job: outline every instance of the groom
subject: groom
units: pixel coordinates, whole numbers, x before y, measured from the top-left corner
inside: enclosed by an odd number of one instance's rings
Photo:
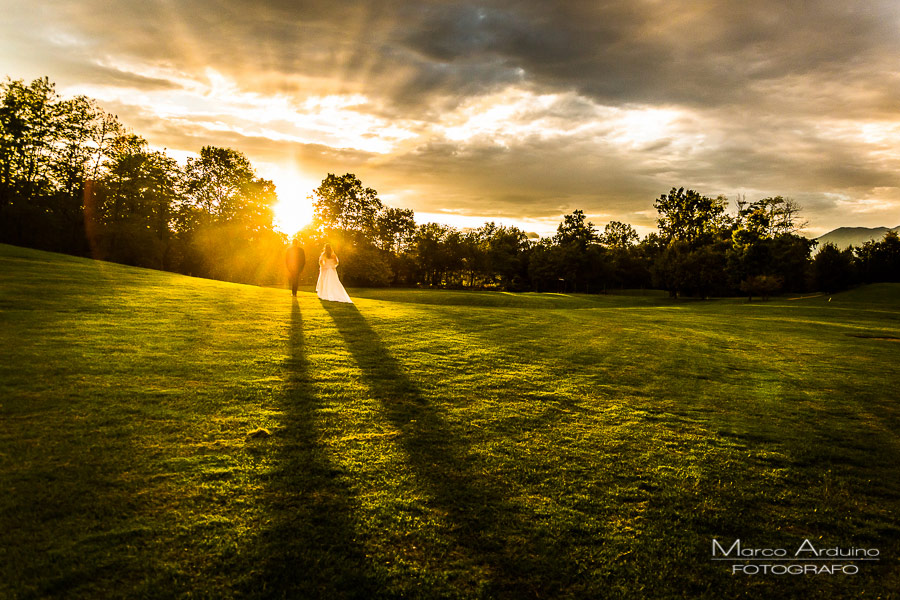
[[[287,250],[285,257],[285,262],[288,273],[292,291],[292,296],[296,297],[299,283],[300,275],[305,265],[305,253],[303,249],[299,244],[299,240],[295,237],[291,245]]]

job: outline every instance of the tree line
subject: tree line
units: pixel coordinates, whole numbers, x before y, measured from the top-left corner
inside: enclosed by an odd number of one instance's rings
[[[751,202],[740,199],[731,215],[725,197],[711,198],[681,187],[657,198],[658,230],[641,240],[632,225],[613,221],[600,230],[579,209],[564,217],[553,236],[535,240],[518,228],[488,223],[479,228],[463,230],[434,223],[416,225],[412,211],[384,207],[373,189],[364,187],[355,174],[329,175],[314,193],[315,221],[299,235],[313,254],[325,240],[338,241],[348,259],[343,276],[354,285],[395,285],[455,288],[594,293],[623,288],[650,288],[667,290],[671,295],[701,297],[735,295],[764,298],[777,292],[836,291],[857,283],[900,280],[900,242],[895,232],[888,233],[885,239],[842,251],[828,243],[812,257],[816,242],[798,234],[803,227],[798,204],[779,195]]]
[[[764,297],[781,291],[838,290],[860,282],[900,281],[900,242],[894,232],[879,241],[842,251],[828,244],[813,256],[814,242],[797,233],[804,226],[796,203],[780,196],[749,202],[739,199],[731,213],[724,197],[709,198],[689,189],[673,188],[655,201],[658,230],[641,240],[631,225],[613,221],[598,229],[580,209],[564,216],[554,235],[538,240],[518,228],[487,223],[476,229],[460,229],[436,223],[417,224],[412,210],[388,207],[353,174],[328,174],[311,196],[315,213],[312,223],[297,234],[312,259],[328,240],[342,255],[342,279],[349,285],[430,287],[595,293],[617,288],[657,288],[676,296],[748,295]],[[62,99],[47,78],[27,83],[8,79],[0,88],[0,241],[204,277],[258,284],[277,284],[283,282],[283,251],[288,239],[274,228],[275,184],[257,176],[249,160],[237,150],[207,146],[182,166],[163,152],[149,150],[147,141],[127,129],[89,97]],[[316,275],[316,261],[309,260],[304,279],[310,283]]]
[[[281,277],[279,258],[285,239],[274,230],[272,207],[277,199],[273,182],[257,177],[248,159],[236,150],[207,146],[182,166],[164,152],[150,150],[145,139],[127,130],[116,117],[102,110],[94,100],[83,96],[63,100],[47,78],[27,83],[7,79],[0,88],[0,241],[14,244],[201,276],[242,282],[265,283]]]

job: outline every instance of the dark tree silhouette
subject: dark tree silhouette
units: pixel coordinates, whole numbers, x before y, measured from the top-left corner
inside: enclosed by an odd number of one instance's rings
[[[861,247],[855,250],[855,254],[860,276],[866,283],[883,282],[900,282],[900,239],[896,231],[889,231],[881,241],[868,241]]]
[[[854,257],[851,248],[842,251],[833,244],[827,242],[812,260],[811,271],[813,283],[816,289],[827,292],[834,292],[846,289],[854,282]]]

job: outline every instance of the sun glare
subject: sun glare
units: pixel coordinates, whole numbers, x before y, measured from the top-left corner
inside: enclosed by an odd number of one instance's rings
[[[280,231],[290,236],[294,235],[312,220],[313,210],[312,203],[309,197],[318,184],[297,175],[285,175],[274,179],[278,201],[274,206],[274,225]]]

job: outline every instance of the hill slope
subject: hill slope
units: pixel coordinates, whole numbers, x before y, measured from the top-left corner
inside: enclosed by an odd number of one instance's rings
[[[891,229],[886,227],[867,228],[865,227],[840,227],[815,239],[820,243],[817,247],[819,249],[827,243],[831,243],[835,245],[840,249],[844,249],[850,246],[859,247],[868,241],[880,241],[888,231],[900,232],[900,226]]]
[[[457,598],[894,597],[900,584],[890,565],[861,564],[857,575],[774,577],[733,576],[729,565],[709,560],[710,540],[795,549],[807,537],[818,547],[877,547],[884,557],[900,556],[900,479],[900,409],[896,401],[900,331],[900,286],[883,284],[832,296],[754,303],[739,300],[683,302],[660,298],[453,294],[438,291],[352,290],[355,306],[324,304],[312,294],[231,284],[0,246],[0,500],[0,597]]]

